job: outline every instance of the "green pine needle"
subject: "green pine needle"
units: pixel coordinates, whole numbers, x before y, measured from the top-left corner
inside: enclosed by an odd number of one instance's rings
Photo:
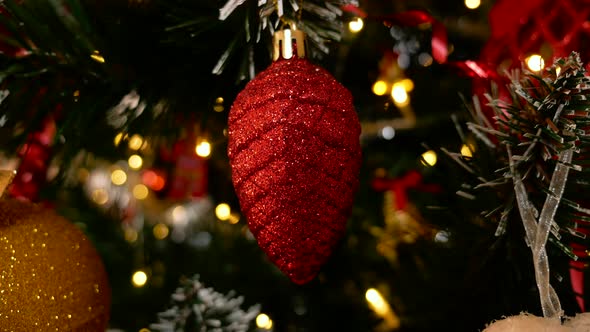
[[[486,215],[489,221],[498,225],[496,235],[504,234],[507,222],[519,222],[520,216],[514,210],[515,203],[514,188],[511,180],[514,176],[510,171],[507,149],[510,148],[516,171],[521,175],[530,199],[536,210],[540,211],[547,195],[552,195],[549,185],[559,155],[562,151],[575,147],[574,159],[571,164],[566,164],[570,169],[567,185],[555,218],[560,233],[550,233],[550,243],[570,258],[576,258],[570,247],[571,240],[588,245],[589,241],[576,236],[576,228],[587,228],[590,210],[580,208],[579,202],[587,202],[590,195],[590,182],[586,175],[590,168],[590,132],[588,127],[590,123],[590,79],[577,53],[573,53],[567,58],[557,60],[553,66],[536,74],[525,71],[512,75],[509,89],[512,100],[504,100],[497,97],[491,99],[489,106],[493,109],[495,122],[489,126],[487,119],[482,118],[484,113],[481,109],[474,113],[474,123],[467,123],[475,139],[482,143],[489,141],[497,144],[477,144],[474,156],[460,160],[476,173],[472,194],[476,197],[484,191],[494,191],[503,205],[490,209],[494,212]],[[490,173],[488,164],[490,160],[495,162]],[[486,183],[476,179],[487,179]]]

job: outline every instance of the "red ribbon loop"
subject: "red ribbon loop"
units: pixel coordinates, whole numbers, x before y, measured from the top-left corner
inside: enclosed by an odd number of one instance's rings
[[[404,210],[407,206],[409,201],[407,193],[407,189],[415,189],[420,191],[433,193],[440,192],[441,188],[437,185],[429,184],[422,184],[422,176],[417,170],[409,170],[404,176],[395,179],[385,178],[377,178],[373,180],[372,185],[373,189],[377,191],[393,191],[395,203],[397,209]]]

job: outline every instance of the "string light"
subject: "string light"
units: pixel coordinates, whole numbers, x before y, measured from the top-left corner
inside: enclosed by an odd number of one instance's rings
[[[381,294],[374,288],[371,288],[366,291],[365,297],[367,301],[371,307],[377,314],[382,316],[386,315],[389,310],[389,306]]]
[[[469,9],[476,9],[481,5],[481,1],[479,0],[465,0],[465,6]]]
[[[264,329],[268,330],[272,328],[273,323],[269,316],[263,313],[261,313],[257,315],[256,320],[256,324],[258,328]]]
[[[105,59],[100,53],[98,50],[95,50],[90,56],[92,59],[100,63],[105,63]]]
[[[143,143],[143,137],[137,134],[134,134],[129,140],[129,141],[128,145],[131,150],[138,150],[142,147]]]
[[[165,179],[152,170],[147,170],[149,171],[145,171],[142,175],[142,182],[153,190],[158,191],[164,188],[165,184]]]
[[[169,230],[168,226],[162,223],[159,223],[154,226],[153,231],[154,237],[159,240],[163,240],[164,239],[168,236],[169,232]]]
[[[148,278],[147,275],[144,271],[138,270],[132,276],[132,283],[135,287],[139,288],[145,286],[146,283]]]
[[[124,136],[124,134],[123,133],[119,133],[115,136],[114,141],[114,145],[117,147],[120,143]]]
[[[379,80],[375,82],[372,88],[372,90],[375,95],[382,96],[386,94],[387,92],[387,84],[386,82],[382,80]]]
[[[542,70],[543,69],[545,65],[544,60],[541,56],[537,54],[534,54],[526,58],[526,62],[527,66],[530,70],[534,72],[538,72]]]
[[[210,156],[211,152],[211,145],[207,140],[203,139],[196,145],[195,150],[196,154],[201,157],[205,158]]]
[[[363,29],[364,25],[364,24],[363,20],[359,17],[353,20],[348,23],[349,30],[353,33],[357,33],[361,31]]]
[[[127,175],[124,171],[120,169],[115,169],[111,174],[111,180],[113,184],[118,185],[123,185],[127,180]]]
[[[370,288],[365,292],[365,297],[369,305],[374,312],[378,315],[383,318],[383,322],[387,329],[388,330],[396,330],[400,327],[401,323],[399,317],[394,313],[389,304],[384,298],[379,291],[374,288]]]
[[[224,99],[222,97],[218,97],[217,99],[216,97],[215,105],[213,107],[214,111],[219,112],[225,111],[224,110],[224,104],[223,106]]]
[[[156,179],[152,187],[153,190],[158,191],[163,189],[165,185],[165,180],[162,176],[158,175],[156,175]]]
[[[140,184],[136,184],[138,185],[135,185],[132,191],[135,198],[139,200],[142,200],[147,198],[149,194],[149,190],[146,185]]]
[[[401,85],[407,91],[405,92],[409,92],[413,90],[414,88],[414,84],[412,80],[408,78],[405,78],[396,83],[397,84]]]
[[[393,127],[389,126],[385,126],[381,131],[381,136],[386,140],[390,140],[394,138],[395,136],[395,130]]]
[[[447,243],[449,240],[450,235],[448,231],[443,230],[438,232],[437,232],[434,238],[434,241],[440,243]]]
[[[229,219],[231,214],[231,209],[229,205],[225,203],[218,204],[215,210],[215,213],[218,219],[224,221]]]
[[[236,224],[238,223],[240,219],[240,215],[232,212],[229,217],[228,222],[231,224]]]
[[[135,243],[133,242],[137,241],[138,236],[138,232],[135,229],[128,227],[126,229],[125,227],[124,234],[125,240],[130,243]]]
[[[142,151],[146,151],[148,150],[150,146],[149,145],[149,141],[146,139],[145,138],[143,144],[140,149]]]
[[[424,152],[421,157],[422,157],[422,162],[424,165],[433,166],[437,163],[437,155],[435,151],[431,150]]]
[[[128,160],[128,164],[130,167],[131,168],[136,170],[141,168],[143,164],[143,160],[141,157],[141,156],[134,154],[135,155],[131,155]]]
[[[172,210],[172,220],[175,225],[186,225],[188,222],[188,215],[186,210],[183,206],[179,205]]]
[[[419,64],[423,66],[423,67],[427,67],[433,64],[433,59],[431,55],[423,52],[424,53],[419,54],[418,59]]]
[[[92,199],[95,203],[99,205],[103,205],[107,203],[109,199],[109,195],[105,189],[100,188],[95,190],[92,193]]]
[[[394,101],[397,106],[400,107],[407,106],[409,103],[409,97],[406,90],[404,85],[399,82],[398,82],[393,85],[393,86],[391,94]]]
[[[473,156],[472,152],[472,148],[468,145],[467,144],[463,144],[460,152],[462,156],[467,157],[469,158]]]

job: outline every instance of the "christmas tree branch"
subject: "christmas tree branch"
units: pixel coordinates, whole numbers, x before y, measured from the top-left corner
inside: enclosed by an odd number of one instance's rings
[[[538,74],[514,72],[510,74],[511,84],[509,88],[512,100],[492,97],[489,104],[495,113],[495,124],[491,124],[477,101],[473,104],[471,111],[474,121],[467,124],[474,137],[481,142],[483,150],[477,151],[472,158],[461,158],[458,163],[480,179],[497,178],[472,187],[475,191],[492,190],[504,201],[503,206],[496,207],[485,216],[497,222],[496,237],[506,233],[512,209],[516,204],[525,234],[526,243],[532,253],[536,282],[544,315],[551,318],[559,318],[563,314],[559,299],[550,282],[551,277],[547,242],[551,243],[573,259],[578,259],[566,241],[587,242],[575,229],[581,225],[575,220],[585,220],[590,216],[586,208],[580,207],[579,201],[583,201],[589,184],[581,175],[587,170],[588,135],[586,129],[588,125],[588,98],[590,94],[590,79],[586,74],[578,55],[574,53],[569,58],[559,60],[551,67]],[[485,172],[489,167],[480,163],[488,153],[496,164],[492,174]],[[573,174],[570,169],[578,171]],[[454,159],[460,158],[457,154]]]

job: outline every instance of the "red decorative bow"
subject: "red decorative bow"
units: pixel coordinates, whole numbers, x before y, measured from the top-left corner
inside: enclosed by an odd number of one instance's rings
[[[436,193],[441,191],[440,186],[433,184],[422,184],[422,176],[417,170],[411,170],[403,176],[395,179],[381,178],[377,178],[373,180],[372,185],[373,189],[377,191],[393,191],[394,193],[395,204],[398,209],[403,210],[407,207],[409,199],[408,200],[407,189],[413,189],[425,192]]]

